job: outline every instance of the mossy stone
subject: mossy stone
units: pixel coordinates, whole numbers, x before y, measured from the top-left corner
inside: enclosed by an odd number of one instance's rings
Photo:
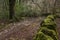
[[[34,38],[34,40],[58,40],[58,32],[56,30],[56,26],[57,28],[56,23],[54,20],[56,19],[54,19],[54,15],[50,15],[46,17],[47,18],[43,20],[43,23],[42,23],[40,28]]]

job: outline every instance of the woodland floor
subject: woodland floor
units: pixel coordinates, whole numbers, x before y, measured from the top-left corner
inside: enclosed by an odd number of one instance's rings
[[[42,18],[38,17],[39,18],[28,18],[20,22],[15,23],[11,23],[5,26],[8,26],[0,30],[0,40],[33,40],[33,37],[36,33],[40,26],[41,21],[45,18],[40,19]],[[56,20],[57,24],[58,27],[57,27],[59,34],[60,37],[60,26],[59,28],[60,24],[60,19],[58,19]],[[60,40],[60,39],[59,38],[59,40]]]

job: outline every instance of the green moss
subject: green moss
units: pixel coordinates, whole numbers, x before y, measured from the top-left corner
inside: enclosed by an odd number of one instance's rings
[[[51,30],[47,28],[42,28],[41,31],[42,32],[46,35],[50,36],[51,37],[55,40],[56,39],[57,40],[56,33],[57,35],[57,32],[53,30]]]
[[[53,40],[50,36],[43,34],[45,33],[39,32],[38,32],[36,36],[37,37],[33,39],[36,40]]]
[[[48,15],[46,19],[44,19],[44,24],[43,22],[41,27],[47,27],[47,28],[56,30],[56,26],[57,28],[56,23],[54,20],[54,16],[49,15],[49,17]]]
[[[54,19],[55,18],[54,15],[51,15],[47,16],[47,18]]]
[[[53,15],[49,15],[49,17],[48,15],[46,19],[44,19],[44,20],[41,27],[40,28],[35,36],[34,40],[58,40],[58,35],[57,37],[58,34],[56,30],[56,26],[57,28],[55,21],[54,20],[54,16]]]

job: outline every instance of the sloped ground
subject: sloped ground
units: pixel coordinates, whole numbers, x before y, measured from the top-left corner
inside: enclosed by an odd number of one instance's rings
[[[8,26],[9,27],[2,29],[4,30],[0,31],[0,40],[32,40],[33,39],[33,35],[36,33],[38,28],[39,28],[41,20],[40,18],[30,18],[32,19],[28,19],[21,22],[16,23],[12,23],[6,26]]]
[[[33,37],[36,33],[40,26],[40,22],[43,20],[39,17],[37,18],[32,18],[26,19],[23,21],[15,23],[10,23],[12,24],[7,25],[7,27],[1,30],[0,33],[0,40],[33,40]],[[60,37],[60,26],[59,28],[60,24],[60,19],[58,19],[56,20],[57,24],[57,27],[58,25],[57,29],[59,33],[59,37]],[[43,17],[43,19],[44,19],[44,18]],[[60,40],[60,39],[59,39],[59,40]]]

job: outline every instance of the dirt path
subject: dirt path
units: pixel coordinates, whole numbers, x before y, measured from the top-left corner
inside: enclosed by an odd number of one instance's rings
[[[59,34],[58,33],[59,39],[60,40],[60,18],[57,18],[56,22],[57,24],[57,30]]]
[[[21,22],[16,23],[12,23],[6,26],[9,26],[1,31],[0,32],[0,40],[33,40],[33,36],[35,35],[37,31],[40,26],[40,22],[43,21],[39,18],[34,18],[30,19],[27,19]],[[59,38],[60,36],[60,19],[57,19],[56,21],[57,23],[57,27],[58,25],[57,29],[59,33]],[[58,39],[60,40],[60,38]]]
[[[16,23],[10,24],[9,23],[8,28],[6,28],[2,31],[0,33],[0,40],[32,40],[33,36],[37,31],[38,27],[39,28],[41,20],[40,18],[36,18],[32,19],[31,21],[31,19],[23,21],[23,22]]]

